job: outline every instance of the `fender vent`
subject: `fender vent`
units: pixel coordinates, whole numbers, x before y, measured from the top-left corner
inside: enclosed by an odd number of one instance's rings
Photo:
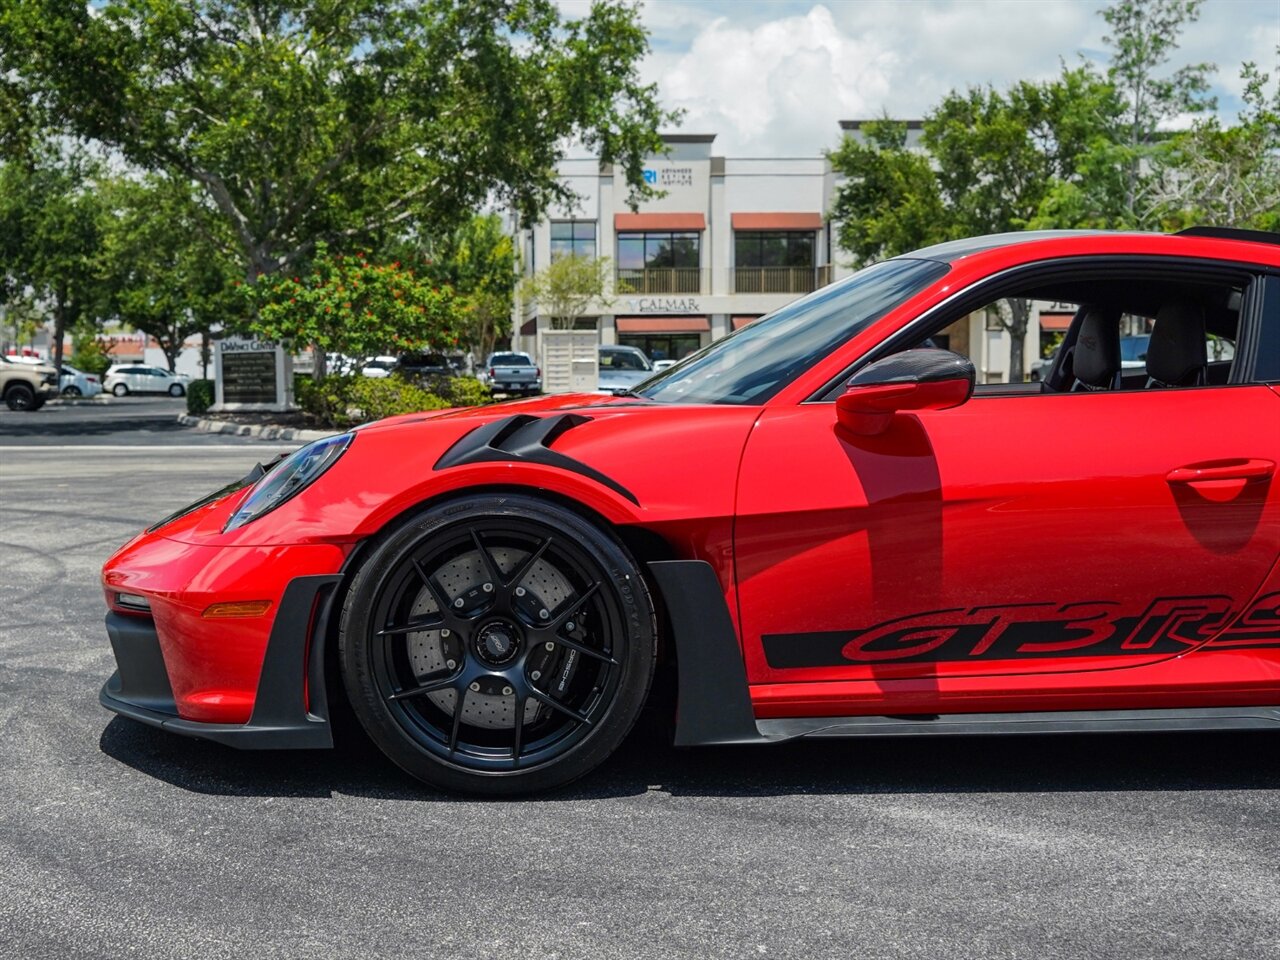
[[[562,414],[544,417],[519,414],[491,422],[476,428],[456,441],[435,463],[434,469],[440,470],[456,466],[486,462],[513,462],[534,463],[566,470],[591,479],[611,489],[638,506],[639,502],[635,495],[614,480],[577,460],[550,449],[556,440],[573,428],[589,422],[592,418],[579,414]]]

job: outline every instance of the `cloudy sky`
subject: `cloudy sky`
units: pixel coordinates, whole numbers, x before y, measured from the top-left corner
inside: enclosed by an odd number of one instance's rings
[[[879,116],[918,117],[950,89],[968,85],[1050,77],[1058,71],[1060,58],[1072,63],[1080,56],[1105,64],[1105,23],[1098,13],[1100,0],[781,0],[646,0],[643,14],[654,48],[643,69],[647,78],[658,84],[666,104],[686,110],[683,131],[717,134],[716,153],[732,156],[809,156],[835,144],[838,120]],[[1175,63],[1216,62],[1215,89],[1222,113],[1232,117],[1239,105],[1239,65],[1250,58],[1274,74],[1280,37],[1280,0],[1207,0],[1198,22],[1186,29]],[[577,12],[588,0],[561,0],[567,12]]]

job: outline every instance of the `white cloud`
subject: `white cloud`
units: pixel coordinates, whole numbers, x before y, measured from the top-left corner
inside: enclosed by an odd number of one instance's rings
[[[736,24],[726,17],[715,17],[696,34],[685,52],[657,49],[645,66],[646,77],[658,81],[666,105],[686,110],[683,128],[689,131],[718,133],[717,152],[737,156],[811,155],[832,142],[839,118],[863,115],[886,97],[894,54],[867,41],[847,35],[838,28],[828,7],[816,6],[803,15],[783,17],[754,26]]]
[[[900,118],[920,117],[949,90],[977,84],[1005,85],[1019,79],[1045,79],[1057,73],[1062,59],[1072,64],[1080,54],[1101,62],[1106,25],[1097,12],[1103,3],[1078,0],[873,0],[813,2],[649,0],[642,13],[654,47],[643,68],[646,78],[658,83],[665,105],[686,109],[683,131],[717,133],[716,153],[733,156],[811,156],[836,143],[839,119],[874,117],[886,111]],[[1239,63],[1250,58],[1266,69],[1275,63],[1280,37],[1279,0],[1210,0],[1184,35],[1175,63],[1210,61],[1219,65],[1214,84],[1222,112],[1230,117],[1239,108]],[[560,0],[566,6],[584,0]]]

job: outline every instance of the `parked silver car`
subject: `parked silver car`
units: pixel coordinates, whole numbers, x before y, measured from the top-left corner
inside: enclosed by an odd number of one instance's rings
[[[599,362],[598,393],[619,394],[625,393],[654,374],[653,367],[648,357],[639,348],[619,345],[599,345]]]
[[[84,372],[63,362],[60,383],[62,395],[66,397],[78,397],[91,398],[103,392],[103,386],[98,376]]]

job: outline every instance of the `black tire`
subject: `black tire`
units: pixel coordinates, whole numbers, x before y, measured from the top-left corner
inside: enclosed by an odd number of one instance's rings
[[[652,601],[634,559],[610,532],[561,507],[524,495],[482,494],[436,504],[384,530],[350,585],[341,615],[338,658],[351,707],[370,738],[397,765],[428,784],[451,791],[509,796],[549,789],[584,775],[609,757],[636,723],[652,682],[656,650],[656,627]]]
[[[169,387],[168,394],[172,397],[178,398],[183,396],[185,393],[184,387],[178,383],[174,383]]]
[[[33,411],[39,408],[42,404],[39,400],[34,389],[28,384],[20,382],[15,382],[8,387],[4,395],[5,403],[11,411]]]
[[[129,395],[129,388],[123,383],[117,383],[112,389],[112,394],[117,397],[123,397]]]
[[[82,396],[81,390],[75,385],[71,384],[62,390],[62,395],[66,397],[75,398]]]

